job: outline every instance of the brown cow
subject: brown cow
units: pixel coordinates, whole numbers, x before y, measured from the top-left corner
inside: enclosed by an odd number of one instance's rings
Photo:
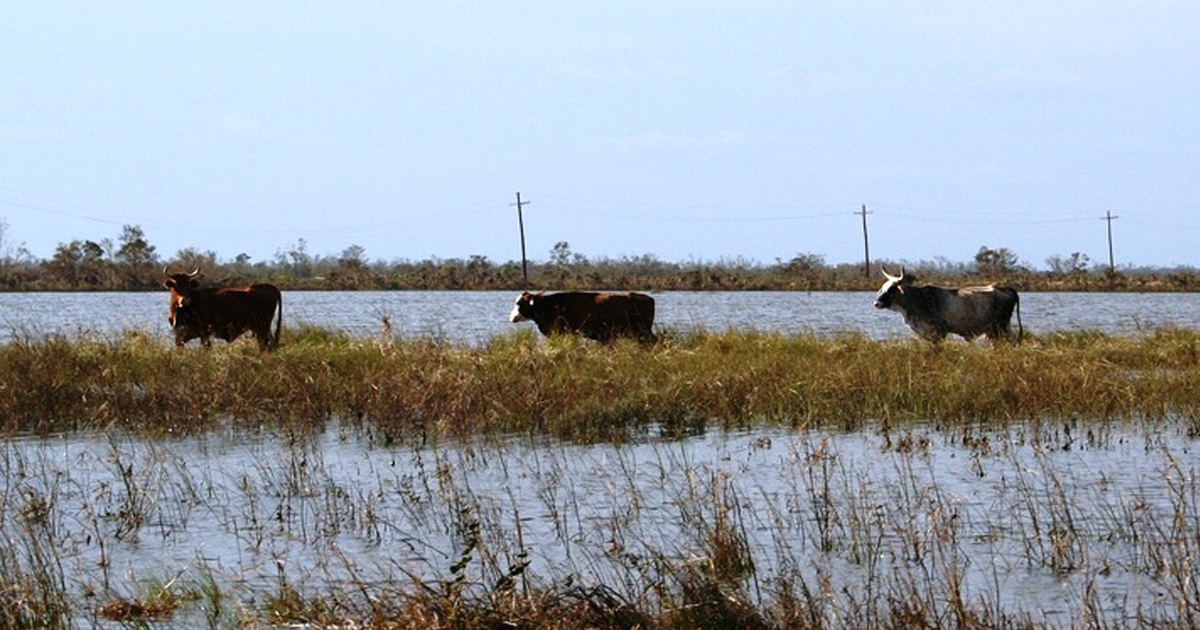
[[[607,343],[619,337],[633,338],[644,344],[654,343],[656,339],[652,331],[655,305],[653,297],[638,293],[563,292],[546,295],[544,291],[534,294],[525,291],[519,295],[510,316],[512,322],[533,321],[541,333],[548,336],[558,334],[580,334],[587,338]]]
[[[204,347],[211,347],[211,337],[215,336],[230,342],[249,330],[254,334],[261,349],[272,350],[278,346],[282,316],[282,298],[280,290],[272,284],[257,284],[246,286],[202,287],[198,279],[200,274],[198,269],[190,274],[169,274],[163,285],[171,291],[168,320],[174,331],[176,346],[183,347],[190,339],[200,338]],[[271,319],[275,316],[275,331],[271,332]]]

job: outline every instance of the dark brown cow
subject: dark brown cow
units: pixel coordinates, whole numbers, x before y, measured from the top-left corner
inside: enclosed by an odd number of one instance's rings
[[[510,316],[512,322],[533,321],[541,333],[548,336],[558,334],[578,334],[604,343],[622,337],[633,338],[645,344],[653,343],[656,339],[652,331],[655,307],[653,297],[638,293],[561,292],[547,295],[544,291],[535,294],[524,292],[519,295]]]
[[[211,347],[211,337],[215,336],[230,343],[248,330],[254,334],[261,349],[272,350],[278,346],[282,316],[282,298],[280,290],[272,284],[257,284],[246,286],[201,287],[199,269],[189,274],[171,274],[162,284],[171,291],[168,320],[174,331],[176,345],[182,347],[192,339],[199,338],[205,347]],[[275,316],[275,331],[271,332],[271,319]]]
[[[901,268],[900,276],[893,276],[882,270],[886,281],[879,291],[874,304],[876,308],[894,310],[902,314],[912,330],[922,337],[935,343],[941,341],[949,334],[956,334],[970,341],[982,335],[993,341],[1001,339],[1020,341],[1023,332],[1020,317],[1018,292],[1010,287],[989,285],[976,287],[948,288],[915,285],[914,279]],[[1010,324],[1015,309],[1017,315],[1018,333],[1014,337]]]

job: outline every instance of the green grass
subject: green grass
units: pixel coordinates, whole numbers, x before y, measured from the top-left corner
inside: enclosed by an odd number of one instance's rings
[[[631,342],[602,346],[572,338],[545,340],[526,331],[495,338],[479,348],[426,339],[355,339],[341,333],[304,326],[291,329],[278,352],[262,353],[250,342],[177,350],[165,341],[134,332],[112,340],[52,338],[0,346],[0,432],[40,433],[118,427],[144,432],[200,432],[218,423],[231,425],[272,423],[310,425],[329,419],[366,422],[388,435],[462,436],[501,432],[536,432],[577,440],[618,440],[634,431],[688,432],[710,427],[777,425],[852,430],[873,422],[888,427],[917,422],[949,426],[978,422],[1179,417],[1200,427],[1200,332],[1165,328],[1143,336],[1115,336],[1089,331],[1030,337],[1021,345],[930,344],[915,340],[875,341],[851,333],[832,338],[759,332],[671,333],[649,350]]]

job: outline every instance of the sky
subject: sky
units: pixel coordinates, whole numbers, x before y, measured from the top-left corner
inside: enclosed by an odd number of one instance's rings
[[[1107,213],[1111,213],[1114,261],[1121,266],[1200,266],[1200,4],[1192,0],[1011,2],[783,1],[542,2],[538,1],[336,2],[47,2],[6,3],[0,23],[0,214],[5,254],[20,244],[40,259],[72,240],[118,239],[125,225],[139,226],[165,262],[184,248],[267,261],[300,247],[313,256],[338,256],[354,245],[372,262],[485,256],[495,262],[519,260],[522,218],[529,260],[547,260],[556,242],[591,259],[652,255],[664,261],[785,261],[802,254],[822,255],[828,264],[863,262],[865,206],[871,259],[898,261],[971,261],[981,247],[1006,247],[1032,268],[1045,268],[1047,257],[1081,253],[1108,264]]]

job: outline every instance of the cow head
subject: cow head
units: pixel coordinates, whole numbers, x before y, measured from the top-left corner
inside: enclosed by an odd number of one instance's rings
[[[510,313],[509,318],[510,322],[516,323],[533,320],[535,311],[535,303],[539,297],[543,295],[544,291],[534,294],[524,290],[516,299],[514,307]]]
[[[174,326],[175,312],[178,308],[186,306],[189,302],[193,291],[201,286],[199,281],[200,273],[199,267],[189,274],[182,273],[170,274],[168,268],[164,267],[164,272],[168,277],[163,283],[164,287],[171,291],[169,319],[172,326]]]
[[[163,282],[163,286],[177,294],[184,296],[190,295],[192,291],[200,286],[199,278],[201,274],[199,268],[190,273],[184,274],[185,273],[170,274],[168,268],[164,267],[164,274],[169,277]]]
[[[905,273],[902,265],[899,276],[894,276],[890,274],[881,265],[881,272],[885,276],[886,281],[878,292],[874,304],[875,307],[881,309],[892,309],[896,308],[896,301],[904,295],[907,286],[911,285],[913,278]]]

